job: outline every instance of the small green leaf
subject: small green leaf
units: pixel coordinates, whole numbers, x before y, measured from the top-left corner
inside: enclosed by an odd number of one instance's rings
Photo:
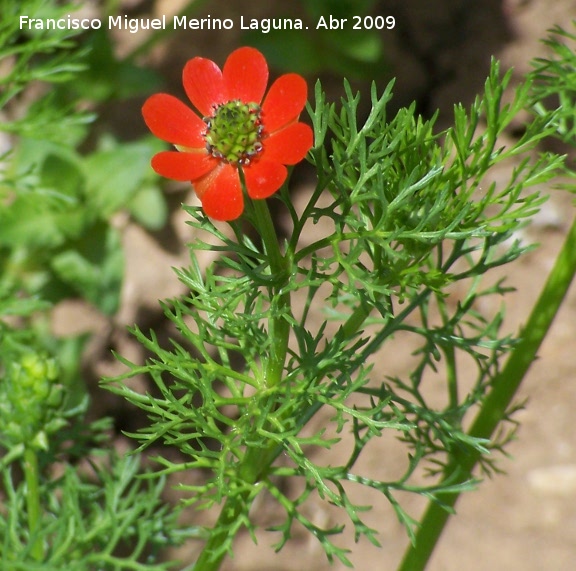
[[[167,205],[163,194],[160,188],[154,185],[145,185],[135,195],[128,205],[128,208],[134,219],[147,229],[153,231],[161,229],[166,223],[168,212]]]

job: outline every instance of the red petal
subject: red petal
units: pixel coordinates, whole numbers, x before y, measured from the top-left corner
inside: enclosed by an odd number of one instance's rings
[[[157,154],[153,157],[151,163],[152,167],[156,172],[164,177],[180,181],[193,181],[205,175],[217,167],[218,161],[204,152],[202,153],[197,153],[170,151],[166,151]]]
[[[228,100],[239,99],[246,103],[253,102],[260,103],[264,95],[268,80],[268,66],[265,58],[258,50],[248,47],[242,47],[231,53],[226,62],[223,69],[223,75],[226,95]]]
[[[147,99],[142,108],[142,113],[146,124],[153,134],[163,140],[179,145],[195,148],[204,148],[205,144],[203,134],[206,128],[205,124],[189,107],[173,96],[166,94],[156,94]]]
[[[201,202],[206,215],[214,219],[222,221],[228,221],[236,219],[242,214],[244,207],[244,202],[238,174],[236,170],[229,165],[223,165],[216,169],[200,180],[194,183],[194,189]]]
[[[275,193],[283,184],[287,176],[287,168],[282,164],[265,160],[252,163],[249,167],[244,167],[244,171],[247,190],[249,196],[254,199],[263,199],[268,197]]]
[[[214,106],[222,103],[226,100],[222,73],[220,69],[213,61],[199,57],[195,57],[187,62],[183,71],[183,83],[186,93],[190,100],[203,116],[211,116],[214,110]]]
[[[307,85],[304,79],[298,74],[285,74],[277,79],[272,85],[265,99],[262,107],[263,113],[263,123],[265,128],[268,133],[273,133],[277,130],[297,120],[306,103],[307,97]]]
[[[313,145],[313,133],[311,127],[303,123],[293,123],[284,129],[280,130],[263,140],[263,149],[262,158],[266,161],[279,162],[283,164],[293,165],[301,161]]]

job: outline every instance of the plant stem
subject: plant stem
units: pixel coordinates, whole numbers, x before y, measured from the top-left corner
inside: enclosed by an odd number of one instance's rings
[[[38,561],[42,560],[43,556],[43,551],[41,539],[36,535],[40,524],[41,511],[40,506],[39,477],[39,471],[37,455],[36,451],[29,446],[26,446],[22,465],[25,477],[26,485],[26,499],[27,505],[29,534],[31,543],[30,550],[33,557]]]
[[[525,375],[535,358],[539,349],[568,290],[576,271],[576,219],[571,228],[545,285],[520,336],[520,340],[512,352],[504,368],[493,380],[492,387],[469,431],[470,435],[476,438],[490,439],[501,421],[506,417],[506,413]],[[414,543],[407,550],[397,571],[421,571],[425,569],[448,519],[451,514],[448,510],[456,504],[460,494],[438,494],[438,502],[431,502],[420,523]],[[480,457],[480,452],[467,453],[456,452],[451,457],[445,471],[445,481],[449,480],[451,484],[462,483],[471,479],[474,468]]]
[[[454,346],[449,344],[445,344],[441,348],[446,360],[446,374],[448,389],[448,400],[450,408],[456,408],[459,401],[458,392],[457,373],[456,354]],[[436,297],[439,311],[443,322],[446,325],[449,318],[446,311],[446,307],[443,299],[439,296]]]
[[[263,200],[254,200],[253,204],[256,225],[262,239],[269,263],[271,272],[275,282],[274,291],[270,297],[272,305],[268,331],[272,344],[265,372],[266,387],[273,387],[281,381],[287,352],[290,329],[290,324],[287,318],[290,312],[290,293],[281,291],[286,284],[288,276],[288,270],[286,260],[281,254],[276,233],[267,203]]]
[[[217,571],[220,567],[223,560],[226,555],[226,551],[222,549],[223,544],[227,541],[231,524],[237,520],[245,506],[244,499],[247,494],[243,492],[242,497],[236,496],[229,496],[224,505],[217,521],[214,527],[214,532],[210,537],[193,567],[193,571]]]
[[[271,302],[271,314],[269,320],[268,332],[272,343],[265,370],[265,388],[271,388],[282,381],[290,331],[290,323],[287,317],[291,311],[290,291],[282,292],[289,277],[286,258],[281,253],[274,225],[267,205],[264,200],[254,200],[253,204],[254,220],[256,228],[261,236],[273,279],[270,298]],[[241,480],[246,486],[243,490],[227,498],[211,535],[194,566],[194,571],[218,571],[226,554],[223,546],[229,539],[230,531],[234,524],[247,510],[254,487],[277,455],[277,442],[271,442],[266,448],[248,448],[238,467],[238,472]]]

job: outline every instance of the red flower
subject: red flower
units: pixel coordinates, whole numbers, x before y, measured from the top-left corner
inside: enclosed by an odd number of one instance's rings
[[[242,47],[231,53],[222,70],[210,60],[198,56],[188,61],[183,71],[183,84],[187,95],[202,118],[176,98],[167,94],[155,94],[145,102],[142,111],[146,124],[156,136],[175,145],[177,150],[158,153],[151,159],[154,170],[165,177],[181,181],[191,181],[207,215],[218,220],[234,220],[242,214],[244,205],[239,169],[243,171],[248,195],[253,199],[266,199],[281,187],[287,176],[286,166],[300,162],[312,146],[313,138],[311,127],[297,120],[307,101],[307,87],[304,79],[298,74],[285,74],[275,81],[264,98],[268,80],[268,67],[265,58],[257,49]]]

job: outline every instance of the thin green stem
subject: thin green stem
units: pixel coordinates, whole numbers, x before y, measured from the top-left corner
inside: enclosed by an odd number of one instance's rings
[[[368,305],[360,302],[344,323],[342,327],[343,337],[346,339],[351,339],[357,333],[364,322],[369,316],[371,309]]]
[[[446,376],[448,388],[449,406],[452,408],[456,408],[459,402],[457,376],[456,353],[453,345],[446,344],[442,346],[442,350],[445,356],[446,364]],[[438,295],[436,297],[440,314],[444,325],[446,325],[448,321],[448,317],[444,300]]]
[[[493,386],[469,431],[470,435],[476,438],[490,439],[499,423],[504,419],[514,397],[529,368],[536,357],[539,348],[548,331],[576,273],[576,219],[571,228],[545,285],[520,336],[520,340],[512,352],[503,370],[493,379]],[[459,494],[439,494],[438,499],[441,503],[431,502],[420,523],[414,544],[409,547],[397,571],[421,571],[425,569],[450,515],[446,508],[452,508],[459,498]],[[470,480],[474,468],[480,458],[479,452],[465,454],[457,451],[451,458],[445,472],[445,480],[449,480],[451,484],[460,483]]]
[[[237,495],[228,497],[223,507],[217,522],[214,526],[214,532],[210,537],[193,567],[194,571],[217,571],[220,567],[226,555],[226,551],[222,547],[227,540],[230,532],[230,526],[236,521],[243,511],[245,503],[244,497],[248,494],[243,492],[242,497]]]
[[[281,253],[277,236],[268,206],[264,200],[254,200],[252,204],[255,226],[262,239],[263,246],[267,257],[273,279],[270,293],[271,311],[268,330],[271,341],[271,348],[265,368],[265,388],[270,388],[281,382],[287,354],[290,329],[289,317],[291,310],[290,291],[284,291],[289,275],[286,258]],[[234,528],[242,514],[246,513],[253,494],[253,488],[266,472],[276,456],[278,447],[276,442],[270,442],[267,447],[248,448],[238,467],[239,478],[246,486],[242,491],[229,496],[225,502],[213,532],[194,566],[196,571],[218,571],[226,554],[224,546],[229,540],[230,530]],[[244,187],[244,178],[240,172],[241,183]]]
[[[448,390],[449,406],[453,408],[457,407],[459,401],[457,377],[457,372],[456,357],[454,347],[451,345],[447,345],[442,348],[446,361],[446,375]]]
[[[254,200],[252,204],[255,217],[255,222],[256,228],[261,236],[272,274],[276,277],[280,277],[286,270],[286,262],[280,250],[278,239],[267,203],[263,200]]]
[[[43,560],[43,552],[42,543],[37,533],[40,525],[41,512],[39,484],[39,471],[37,453],[33,448],[27,446],[24,451],[24,456],[22,464],[26,483],[26,499],[27,505],[29,534],[31,543],[30,550],[33,557],[38,561]]]
[[[271,316],[269,322],[269,334],[272,344],[265,372],[266,387],[273,387],[281,381],[285,363],[287,352],[290,329],[290,324],[287,317],[290,313],[290,295],[289,291],[282,292],[288,280],[288,273],[287,260],[281,253],[277,236],[267,203],[263,200],[254,200],[253,205],[256,225],[263,242],[264,247],[269,263],[274,282],[273,291],[271,296]]]

